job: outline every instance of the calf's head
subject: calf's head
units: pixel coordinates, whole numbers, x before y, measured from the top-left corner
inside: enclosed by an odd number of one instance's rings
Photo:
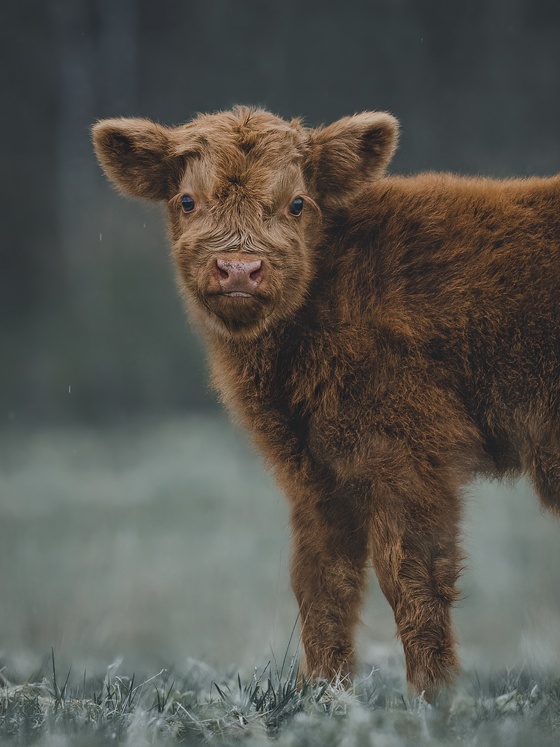
[[[99,161],[110,180],[126,194],[166,203],[172,249],[183,294],[194,317],[221,335],[254,337],[269,326],[294,315],[302,305],[321,257],[314,256],[322,222],[338,209],[346,207],[367,182],[381,176],[394,151],[398,126],[395,118],[383,112],[366,113],[344,118],[325,128],[309,129],[297,121],[288,122],[262,110],[239,107],[230,112],[199,116],[183,126],[168,128],[144,119],[111,119],[98,122],[93,128],[94,145]]]

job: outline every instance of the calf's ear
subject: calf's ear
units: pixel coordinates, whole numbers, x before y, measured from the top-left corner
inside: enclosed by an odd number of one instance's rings
[[[326,127],[312,131],[310,138],[310,154],[307,168],[318,198],[326,202],[342,204],[369,181],[382,176],[396,149],[398,138],[398,121],[390,114],[383,112],[365,112],[341,119]]]
[[[172,196],[179,182],[180,176],[181,159],[175,153],[172,130],[146,119],[134,118],[104,119],[96,123],[92,129],[94,148],[101,167],[111,182],[122,191],[133,196],[154,200],[167,200]]]

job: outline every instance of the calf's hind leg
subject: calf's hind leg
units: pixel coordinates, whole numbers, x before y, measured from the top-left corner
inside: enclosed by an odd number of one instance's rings
[[[396,623],[405,654],[408,683],[414,693],[424,692],[427,699],[432,699],[440,687],[451,684],[459,669],[459,664],[451,617],[451,609],[458,596],[456,584],[461,568],[462,557],[458,540],[458,528],[460,513],[459,496],[434,479],[424,480],[412,485],[410,480],[400,489],[393,484],[390,488],[378,486],[378,494],[374,499],[377,509],[373,519],[373,562],[381,588],[393,609]]]

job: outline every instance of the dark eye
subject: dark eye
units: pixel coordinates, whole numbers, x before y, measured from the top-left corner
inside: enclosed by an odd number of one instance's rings
[[[291,215],[298,216],[302,213],[304,202],[301,197],[296,197],[292,202],[289,207],[289,211]]]
[[[181,204],[183,212],[191,212],[195,206],[195,202],[193,198],[189,195],[183,195],[181,199]]]

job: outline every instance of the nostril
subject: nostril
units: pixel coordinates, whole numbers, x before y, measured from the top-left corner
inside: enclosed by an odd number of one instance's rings
[[[229,263],[223,260],[218,258],[215,263],[218,276],[223,279],[227,279],[229,277],[228,268]]]
[[[258,266],[249,273],[249,276],[252,281],[256,282],[260,280],[262,275],[262,261],[258,261]]]

